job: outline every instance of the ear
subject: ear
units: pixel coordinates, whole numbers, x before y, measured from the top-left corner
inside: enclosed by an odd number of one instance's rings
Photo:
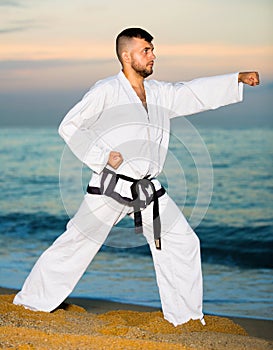
[[[123,51],[121,55],[122,57],[123,62],[125,63],[129,63],[130,61],[130,55],[128,51]]]

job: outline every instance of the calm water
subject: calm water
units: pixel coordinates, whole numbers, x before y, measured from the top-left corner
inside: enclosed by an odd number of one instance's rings
[[[169,155],[161,179],[170,194],[181,208],[201,240],[204,278],[204,311],[213,314],[248,316],[272,319],[273,309],[273,261],[272,257],[273,239],[273,213],[272,209],[273,191],[273,130],[265,129],[226,130],[222,129],[199,129],[199,133],[187,124],[176,122],[171,140]],[[66,221],[75,211],[80,203],[91,172],[82,166],[68,151],[55,129],[1,129],[0,134],[0,193],[0,286],[20,288],[23,282],[37,258],[65,228]],[[151,258],[147,247],[142,237],[134,235],[131,221],[126,219],[111,231],[110,236],[74,291],[73,296],[85,296],[155,306],[160,304]]]

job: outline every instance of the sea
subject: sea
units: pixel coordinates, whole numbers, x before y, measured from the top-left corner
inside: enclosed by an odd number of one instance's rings
[[[252,127],[246,128],[196,127],[186,121],[176,123],[172,131],[168,156],[160,180],[182,211],[201,241],[204,288],[204,313],[216,315],[248,317],[273,320],[273,129]],[[42,252],[64,231],[67,222],[74,214],[82,201],[91,173],[69,150],[54,127],[35,128],[0,128],[0,286],[20,289],[35,262]],[[70,296],[93,298],[156,307],[161,307],[151,255],[143,237],[134,233],[132,220],[128,217],[113,228],[104,244]]]

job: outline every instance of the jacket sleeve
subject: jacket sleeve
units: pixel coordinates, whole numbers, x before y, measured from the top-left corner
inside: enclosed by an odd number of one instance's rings
[[[169,107],[172,112],[172,117],[179,116],[184,116],[193,114],[208,110],[216,109],[220,107],[242,101],[243,97],[243,84],[238,82],[238,73],[195,79],[189,82],[175,83],[169,88],[170,98],[170,102]]]
[[[84,96],[82,100],[71,109],[64,118],[60,125],[58,130],[60,135],[64,140],[71,150],[76,156],[79,159],[91,169],[95,172],[99,174],[106,165],[109,157],[110,149],[97,134],[93,126],[98,119],[104,105],[104,93],[99,89],[93,88]]]

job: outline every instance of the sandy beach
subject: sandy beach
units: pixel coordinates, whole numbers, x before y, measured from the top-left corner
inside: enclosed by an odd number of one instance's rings
[[[13,297],[16,291],[0,287],[0,307],[1,311],[0,334],[0,348],[7,349],[96,349],[145,349],[170,350],[181,349],[185,350],[222,349],[231,349],[235,350],[246,349],[258,350],[273,349],[273,321],[238,318],[230,318],[207,315],[206,320],[207,326],[202,326],[199,321],[191,321],[181,326],[175,327],[165,321],[160,310],[149,307],[117,303],[106,301],[81,298],[68,298],[60,308],[51,313],[39,312],[34,312],[12,304]]]

